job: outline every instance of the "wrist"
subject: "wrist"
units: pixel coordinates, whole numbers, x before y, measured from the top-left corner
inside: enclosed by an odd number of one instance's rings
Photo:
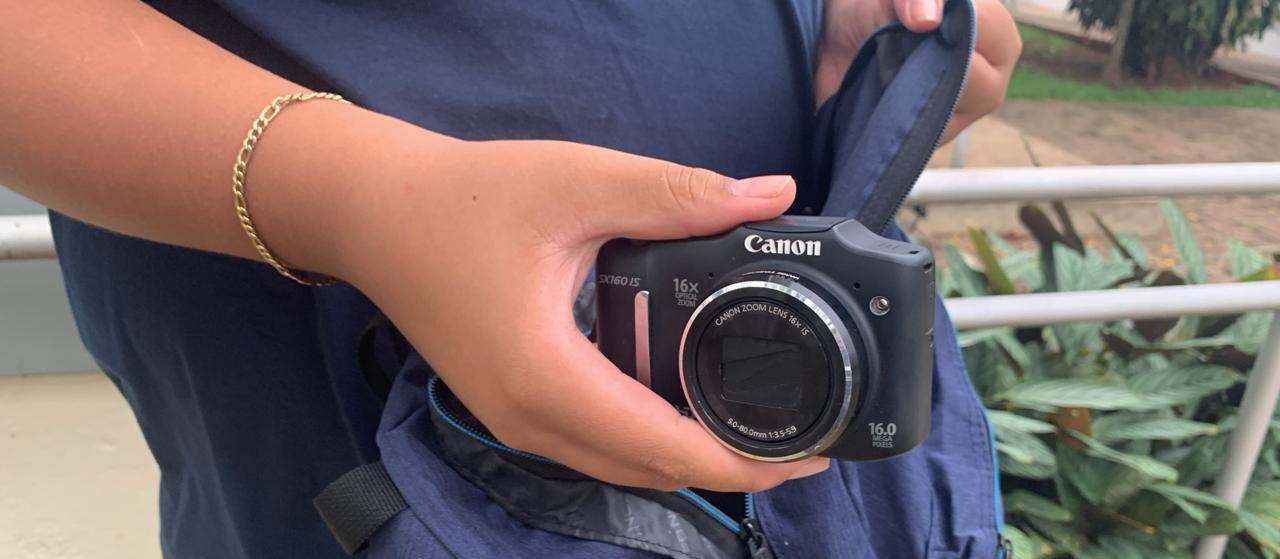
[[[379,238],[376,231],[387,216],[387,203],[395,204],[395,190],[423,184],[430,175],[422,163],[436,158],[430,155],[457,141],[355,106],[326,101],[315,101],[291,106],[277,117],[255,150],[246,178],[255,224],[273,255],[290,269],[315,273],[353,282],[365,266],[371,241]]]

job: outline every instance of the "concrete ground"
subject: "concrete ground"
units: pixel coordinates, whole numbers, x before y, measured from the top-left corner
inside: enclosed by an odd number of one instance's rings
[[[117,389],[101,373],[82,373],[0,377],[0,556],[9,559],[147,559],[160,557],[158,541],[157,500],[158,473],[131,413]]]

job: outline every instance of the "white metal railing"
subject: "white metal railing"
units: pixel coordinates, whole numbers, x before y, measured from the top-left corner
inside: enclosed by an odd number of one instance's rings
[[[1280,311],[1276,311],[1273,316],[1266,339],[1257,356],[1254,368],[1249,375],[1241,403],[1238,422],[1228,444],[1226,461],[1215,482],[1215,494],[1235,507],[1241,504],[1264,442],[1277,401],[1280,396]],[[1227,536],[1203,537],[1196,548],[1196,559],[1221,559],[1227,544]]]
[[[1280,162],[1254,163],[1181,164],[971,169],[930,169],[923,174],[908,199],[911,204],[1122,198],[1164,196],[1280,194]],[[43,259],[53,257],[53,247],[43,215],[0,216],[0,259]]]
[[[1215,492],[1230,504],[1240,504],[1280,394],[1280,281],[1235,284],[1223,284],[948,299],[946,305],[958,329],[1037,325],[1076,321],[1138,319],[1192,315],[1230,314],[1267,309],[1275,314],[1253,370],[1248,378],[1236,428],[1232,432],[1226,463],[1217,480]],[[1280,194],[1280,163],[1232,163],[1222,164],[1165,165],[928,170],[921,178],[907,202],[916,204],[1207,195]],[[42,215],[0,217],[0,259],[50,259],[54,253],[47,219]],[[1226,537],[1203,538],[1197,549],[1196,559],[1220,558],[1226,545]]]
[[[1280,281],[1248,283],[965,298],[945,301],[957,328],[1036,325],[1087,320],[1112,320],[1238,313],[1253,310],[1270,310],[1275,314],[1247,382],[1236,427],[1232,432],[1225,464],[1215,483],[1215,494],[1234,506],[1241,504],[1280,395]],[[934,169],[922,176],[907,201],[914,204],[1122,198],[1165,196],[1280,194],[1280,163],[1255,163],[991,169]],[[1196,559],[1219,559],[1225,551],[1227,536],[1203,537],[1196,548]]]
[[[923,174],[907,200],[912,204],[1120,198],[1132,197],[1260,194],[1280,194],[1280,162],[1244,163],[1137,165],[971,169],[930,169]],[[0,259],[40,259],[53,257],[53,247],[44,215],[0,216]]]
[[[1273,318],[1252,370],[1247,379],[1236,426],[1231,435],[1225,464],[1216,481],[1215,494],[1234,506],[1240,505],[1255,466],[1280,394],[1280,280],[1250,283],[1157,287],[1130,289],[959,298],[945,300],[948,311],[958,329],[1006,326],[1033,326],[1076,321],[1142,319],[1184,316],[1230,314],[1262,310],[1273,311]],[[1196,550],[1196,559],[1214,559],[1222,556],[1227,542],[1226,536],[1203,537]]]
[[[1136,165],[970,169],[931,169],[922,176],[908,199],[909,204],[1121,198],[1131,197],[1254,194],[1280,193],[1280,162],[1255,163]]]
[[[1067,322],[1102,320],[1146,319],[1185,316],[1234,314],[1257,310],[1280,310],[1280,281],[1196,285],[994,296],[948,299],[945,304],[958,330],[1002,326],[1034,326]]]
[[[1247,379],[1236,426],[1231,435],[1226,461],[1216,480],[1214,493],[1233,506],[1240,505],[1255,466],[1280,394],[1280,281],[1160,287],[1096,291],[977,297],[946,300],[946,307],[959,329],[1005,326],[1028,326],[1092,320],[1117,320],[1242,313],[1248,311],[1268,310],[1273,312],[1273,318],[1252,370]],[[1226,536],[1203,537],[1196,550],[1196,559],[1214,559],[1222,556],[1227,542]]]
[[[50,259],[54,254],[50,225],[46,215],[22,215],[18,216],[0,216],[0,260]]]

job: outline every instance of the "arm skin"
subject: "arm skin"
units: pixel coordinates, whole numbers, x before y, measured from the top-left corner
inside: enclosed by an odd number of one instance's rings
[[[0,183],[63,213],[108,229],[152,240],[257,259],[230,206],[231,163],[251,121],[272,98],[304,89],[232,55],[137,1],[93,1],[0,3],[0,151]],[[310,269],[331,271],[333,254],[324,254],[305,231],[316,222],[333,228],[344,223],[340,205],[359,198],[352,186],[393,179],[396,172],[415,171],[391,160],[415,161],[425,173],[456,141],[350,105],[318,100],[288,107],[268,129],[250,164],[249,197],[256,223],[284,262]]]

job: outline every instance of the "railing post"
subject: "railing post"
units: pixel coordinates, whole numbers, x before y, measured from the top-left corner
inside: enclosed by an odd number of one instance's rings
[[[10,260],[49,259],[54,257],[54,251],[50,224],[47,215],[0,216],[0,261]]]
[[[972,133],[970,128],[966,128],[956,137],[952,143],[952,150],[949,163],[951,168],[964,168],[966,165],[971,141]]]
[[[1246,382],[1246,387],[1239,412],[1237,425],[1231,435],[1225,464],[1216,481],[1215,493],[1229,504],[1237,506],[1241,503],[1250,480],[1271,421],[1280,392],[1280,310],[1273,314],[1268,333],[1257,357],[1255,365]],[[1224,554],[1228,536],[1219,535],[1202,538],[1196,550],[1196,559],[1219,559]]]

